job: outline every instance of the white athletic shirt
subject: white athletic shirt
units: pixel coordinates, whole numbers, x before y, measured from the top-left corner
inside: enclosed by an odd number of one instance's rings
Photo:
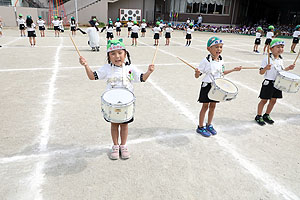
[[[141,26],[141,28],[146,28],[147,27],[147,23],[142,23]]]
[[[25,20],[23,18],[19,18],[17,19],[18,25],[24,24],[25,26]]]
[[[107,81],[107,85],[106,90],[109,90],[115,87],[124,87],[133,92],[133,82],[141,82],[141,73],[135,67],[131,65],[125,65],[124,63],[122,67],[111,65],[113,64],[105,64],[95,71],[97,76],[100,80],[106,79]]]
[[[170,27],[169,27],[165,29],[165,32],[169,33],[173,32],[173,29]]]
[[[188,34],[190,34],[195,31],[193,30],[195,29],[187,28],[186,33]]]
[[[38,19],[37,22],[38,26],[43,27],[45,25],[45,21],[41,19],[42,20]]]
[[[162,23],[158,25],[160,26],[158,27],[163,28],[164,26],[164,24]]]
[[[110,27],[106,26],[106,30],[105,28],[106,32],[113,33],[114,27]]]
[[[279,72],[279,71],[283,71],[284,68],[283,63],[283,59],[277,58],[279,59],[275,59],[271,54],[271,56],[270,60],[271,68],[270,70],[266,70],[265,75],[264,73],[264,78],[270,80],[275,80]],[[265,57],[262,61],[261,67],[264,68],[268,63],[268,57]]]
[[[115,22],[115,26],[117,27],[121,27],[122,23],[120,22]]]
[[[261,37],[261,33],[260,32],[256,32],[256,39],[260,39]]]
[[[158,33],[162,30],[158,27],[154,27],[153,30],[154,34],[157,33]]]
[[[95,47],[100,46],[99,41],[99,36],[98,32],[95,27],[88,27],[86,31],[89,37],[89,43],[90,47]]]
[[[60,21],[58,20],[53,20],[52,23],[54,26],[59,26],[60,25]]]
[[[27,27],[27,31],[35,31],[35,29],[36,25],[33,23],[32,22],[31,27]]]
[[[69,21],[70,27],[76,27],[76,22],[75,20],[73,24],[72,20]]]
[[[300,31],[294,31],[293,36],[294,37],[299,37],[300,33]]]
[[[140,30],[139,26],[135,25],[133,26],[131,31],[134,33],[138,33],[139,29]]]
[[[214,81],[214,79],[219,78],[221,77],[224,71],[224,62],[223,60],[215,61],[211,59],[211,56],[209,56],[209,62],[206,57],[203,59],[197,68],[198,68],[200,72],[205,74],[204,78],[203,78],[202,82],[210,83]]]
[[[127,26],[131,28],[133,25],[133,23],[132,22],[128,22],[127,25]]]
[[[267,32],[266,37],[268,39],[273,39],[271,38],[275,35],[274,34],[273,32]]]

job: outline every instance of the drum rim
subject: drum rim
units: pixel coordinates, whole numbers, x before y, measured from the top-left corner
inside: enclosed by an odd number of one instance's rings
[[[238,94],[238,90],[239,91],[237,86],[231,81],[225,78],[217,78],[211,83],[213,84],[222,91],[229,94]],[[235,93],[229,92],[226,91],[219,87],[215,82],[215,80],[219,80],[219,79],[228,81],[228,82],[232,83],[234,87],[235,87],[237,91]]]
[[[281,77],[284,79],[292,80],[299,81],[300,81],[300,78],[300,76],[296,74],[286,71],[280,71],[276,78],[278,77],[282,78]],[[281,75],[284,74],[292,74],[297,76],[298,77],[299,77],[298,79],[291,78],[287,76]]]
[[[129,91],[133,96],[133,97],[132,101],[128,102],[129,103],[117,104],[120,108],[121,107],[123,107],[125,105],[130,105],[136,101],[136,98],[133,92],[125,88],[111,88],[113,89],[106,90],[101,96],[101,98],[102,102],[103,102],[108,105],[117,105],[115,104],[113,104],[106,101],[103,97],[106,93],[112,90],[120,89],[122,90]]]

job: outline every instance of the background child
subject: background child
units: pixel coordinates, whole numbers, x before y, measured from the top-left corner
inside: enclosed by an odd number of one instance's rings
[[[132,28],[131,39],[132,37],[132,47],[133,45],[137,46],[137,43],[138,33],[140,29],[138,25],[137,26],[137,21],[134,21],[134,26]]]
[[[187,41],[185,46],[190,46],[192,37],[192,34],[191,36],[192,32],[194,32],[193,24],[191,22],[188,27],[184,30],[186,30],[186,39]]]
[[[72,15],[70,22],[69,21],[71,32],[72,32],[72,36],[75,36],[76,34],[76,30],[77,24],[75,19]]]
[[[141,33],[142,33],[141,37],[145,37],[146,30],[147,24],[145,19],[142,20],[141,29]]]
[[[262,31],[262,27],[257,27],[256,37],[255,41],[254,48],[253,52],[258,53],[259,53],[258,48],[258,47],[261,43],[261,38],[262,34],[261,34],[263,30]]]
[[[296,53],[295,50],[296,45],[299,43],[300,28],[300,25],[297,25],[295,29],[296,29],[293,34],[293,40],[291,48],[291,53]]]
[[[154,33],[154,38],[155,42],[154,46],[157,46],[159,44],[160,30],[161,30],[159,26],[160,24],[160,23],[158,20],[156,23],[156,27],[155,27],[152,29]]]
[[[25,33],[25,20],[23,19],[23,15],[21,14],[19,14],[19,18],[17,19],[17,23],[18,23],[21,36],[21,37],[24,36],[25,37],[26,36]]]
[[[58,17],[59,23],[59,31],[63,33],[64,31],[64,27],[62,17]]]
[[[108,63],[98,69],[97,71],[93,72],[88,65],[86,60],[82,57],[80,57],[80,64],[84,66],[87,74],[90,80],[94,80],[101,79],[99,80],[107,79],[107,90],[111,89],[114,87],[121,87],[126,88],[132,92],[133,92],[133,87],[132,82],[145,82],[154,70],[154,65],[149,65],[147,72],[143,74],[138,72],[135,68],[130,65],[131,63],[129,54],[126,50],[125,46],[121,39],[117,40],[108,41],[107,49]],[[126,146],[128,134],[128,123],[130,123],[134,120],[133,118],[127,122],[123,123],[115,123],[111,122],[111,133],[113,144],[110,156],[110,158],[114,160],[119,158],[119,151],[120,151],[122,159],[128,159],[130,156],[127,146]],[[124,74],[122,73],[126,73],[126,81],[123,80]],[[120,146],[118,139],[120,134],[121,138]],[[124,62],[127,56],[128,62]],[[115,82],[112,85],[112,80]],[[120,132],[118,131],[120,127]],[[127,77],[130,75],[130,78]]]
[[[0,16],[0,38],[2,36],[3,22],[2,18]]]
[[[45,31],[44,33],[45,29],[45,22],[42,18],[42,16],[39,16],[37,21],[37,25],[38,25],[41,36],[41,37],[45,37]]]
[[[131,20],[131,19],[130,17],[128,23],[127,21],[128,33],[128,39],[130,37],[131,31],[133,24]]]
[[[171,32],[173,32],[173,30],[171,26],[173,25],[170,23],[169,22],[167,29],[166,27],[165,32],[166,44],[164,45],[169,45],[170,44]]]
[[[121,23],[119,18],[117,18],[117,21],[115,23],[116,31],[116,35],[119,36],[120,36],[121,31],[121,27],[122,23]]]
[[[107,26],[102,28],[101,33],[105,30],[106,30],[107,34],[106,39],[107,37],[107,41],[112,40],[114,38],[113,33],[114,27],[113,26],[113,22],[111,21],[110,20]]]
[[[164,20],[160,20],[160,25],[159,23],[160,31],[160,36],[162,36],[162,33],[164,29],[165,25],[163,21]]]
[[[52,21],[53,27],[54,25],[55,37],[59,37],[59,33],[60,29],[59,30],[60,21],[59,21],[57,16],[54,16],[54,20]]]
[[[35,28],[36,26],[33,21],[31,17],[31,16],[28,15],[26,21],[27,31],[29,39],[29,40],[31,47],[34,47],[36,45],[36,41],[35,36],[36,38]]]
[[[278,98],[282,98],[282,92],[274,87],[274,83],[279,71],[286,71],[294,69],[295,65],[291,65],[286,68],[283,67],[283,60],[281,56],[284,50],[284,41],[279,39],[274,39],[270,44],[271,47],[270,64],[268,64],[268,57],[265,57],[262,62],[262,65],[259,72],[262,75],[264,75],[265,80],[263,81],[259,97],[261,100],[258,105],[257,114],[255,120],[258,124],[262,126],[266,124],[265,121],[269,124],[273,124],[274,122],[269,116]],[[269,101],[265,114],[262,116],[263,109],[265,104]]]
[[[223,75],[225,75],[234,71],[240,71],[242,66],[236,67],[231,70],[225,70],[224,62],[221,56],[223,45],[223,41],[217,37],[211,37],[207,43],[207,50],[211,53],[207,57],[202,60],[198,68],[195,69],[195,78],[199,78],[202,73],[206,74],[202,81],[199,98],[198,97],[198,102],[202,103],[202,107],[199,116],[199,125],[195,131],[203,136],[208,137],[212,135],[216,135],[217,133],[212,124],[212,122],[217,101],[214,101],[208,98],[208,93],[211,87],[211,83],[217,78],[219,78]],[[204,124],[205,114],[209,108],[208,117],[208,121],[205,127]]]
[[[81,33],[86,34],[88,34],[89,38],[88,44],[89,44],[92,49],[92,51],[99,51],[100,47],[100,41],[98,32],[99,30],[97,26],[96,25],[96,19],[94,19],[89,21],[90,27],[85,31],[81,30],[83,29],[77,28],[77,31],[78,29]]]
[[[272,25],[268,27],[268,31],[266,35],[265,45],[263,50],[263,54],[265,54],[265,51],[268,45],[270,45],[270,44],[272,40],[272,38],[275,38],[274,33],[274,25],[273,27]]]

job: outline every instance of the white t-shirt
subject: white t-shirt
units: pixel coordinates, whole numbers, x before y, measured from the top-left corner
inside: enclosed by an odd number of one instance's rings
[[[37,22],[38,26],[43,27],[45,25],[45,21],[41,19],[42,20],[38,19]]]
[[[264,73],[264,78],[270,80],[275,80],[277,76],[279,73],[279,71],[283,71],[284,68],[283,63],[283,59],[277,58],[279,59],[275,59],[271,54],[270,62],[271,66],[271,68],[270,70],[266,70],[265,75]],[[268,63],[268,57],[265,57],[262,61],[261,67],[264,68]]]
[[[199,16],[198,19],[198,23],[202,23],[202,16]]]
[[[274,34],[273,32],[267,32],[266,37],[268,39],[273,39],[271,38],[275,35]]]
[[[132,27],[132,32],[134,33],[138,33],[139,29],[140,30],[139,26],[135,25]]]
[[[197,68],[198,68],[200,72],[206,74],[203,79],[202,81],[208,83],[210,83],[214,81],[214,79],[219,78],[221,77],[223,73],[225,68],[224,65],[224,61],[222,60],[216,61],[211,59],[211,56],[209,56],[209,62],[206,57],[203,59]]]
[[[133,23],[132,22],[128,22],[127,25],[127,26],[131,28],[133,25]]]
[[[261,37],[261,33],[260,32],[256,32],[256,39],[260,39]]]
[[[294,31],[293,36],[294,37],[299,37],[300,33],[300,31]]]
[[[31,27],[27,27],[27,31],[35,31],[35,29],[36,25],[33,23],[32,22]]]
[[[99,80],[107,79],[107,85],[106,90],[109,90],[116,87],[121,87],[126,88],[132,92],[133,92],[133,82],[141,82],[141,75],[142,73],[137,70],[134,66],[130,65],[124,65],[124,63],[122,67],[115,66],[111,64],[105,64],[95,71]]]
[[[23,18],[19,18],[17,19],[18,25],[24,24],[25,26],[25,20]]]
[[[171,27],[167,27],[165,30],[165,32],[169,33],[173,32],[173,29]]]
[[[162,23],[160,23],[159,26],[161,28],[163,28],[165,25]]]
[[[92,47],[96,47],[100,46],[99,41],[99,35],[95,27],[88,27],[86,31],[89,37],[89,45]]]
[[[53,20],[52,23],[54,26],[59,26],[60,25],[60,21],[58,20]]]
[[[110,27],[106,26],[106,31],[110,33],[113,33],[114,27]]]
[[[146,28],[147,27],[147,23],[142,23],[141,26],[141,28]]]
[[[186,33],[188,34],[190,34],[195,31],[193,30],[195,29],[187,28]]]
[[[121,27],[122,23],[120,22],[115,22],[115,26],[117,27]]]
[[[69,23],[71,27],[76,27],[76,21],[72,22],[72,20],[70,20]]]
[[[187,20],[186,23],[188,24],[192,21],[189,20]]]
[[[158,27],[154,27],[153,30],[154,34],[157,33],[158,33],[162,30]]]

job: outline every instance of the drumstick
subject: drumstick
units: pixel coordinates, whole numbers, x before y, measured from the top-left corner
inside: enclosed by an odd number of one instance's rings
[[[242,69],[259,69],[259,67],[242,67]]]
[[[73,39],[69,33],[69,36],[77,52],[79,56],[80,57],[81,57],[80,53],[74,41],[73,40]]]
[[[267,49],[268,59],[268,66],[270,63],[270,46],[269,44]]]
[[[194,69],[194,70],[197,69],[182,59],[178,57],[177,58],[187,65]]]
[[[298,54],[293,64],[294,66],[296,64],[297,58],[298,60],[300,53],[300,49],[298,53]]]
[[[153,65],[156,58],[157,53],[158,49],[158,45],[157,44],[156,48],[152,61],[152,65]]]

